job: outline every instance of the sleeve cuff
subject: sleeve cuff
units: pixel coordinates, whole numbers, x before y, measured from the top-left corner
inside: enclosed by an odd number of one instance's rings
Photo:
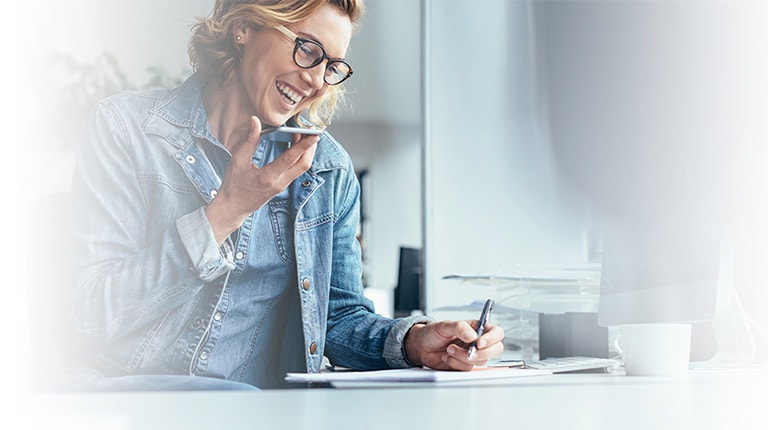
[[[414,367],[414,365],[408,362],[405,356],[403,340],[408,331],[414,325],[420,323],[426,323],[435,321],[433,318],[422,315],[416,315],[401,319],[393,326],[385,341],[383,356],[390,368],[403,368]]]
[[[205,213],[205,208],[201,207],[195,211],[179,218],[176,223],[178,233],[192,263],[191,269],[198,274],[199,278],[205,282],[212,281],[235,268],[233,252],[233,246],[229,237],[220,247],[216,242],[212,229]]]

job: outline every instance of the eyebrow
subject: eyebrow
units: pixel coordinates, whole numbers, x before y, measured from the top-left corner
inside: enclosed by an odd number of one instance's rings
[[[314,43],[317,43],[324,51],[327,49],[314,34],[299,31],[298,33],[288,28],[283,25],[279,25],[273,28],[277,30],[293,40],[300,39],[310,40]],[[346,57],[331,57],[326,51],[325,55],[332,60],[337,60],[346,61]]]
[[[308,33],[304,33],[303,32],[299,33],[296,33],[298,37],[300,37],[304,39],[308,39],[313,41],[319,44],[325,48],[325,45],[319,40],[317,36]]]
[[[309,33],[301,32],[293,32],[295,31],[288,29],[291,31],[299,37],[303,39],[307,39],[317,43],[324,49],[328,49],[327,48],[317,37],[317,36]],[[332,59],[342,60],[346,60],[346,58],[344,57],[333,57],[331,56]],[[328,54],[327,51],[326,54]]]

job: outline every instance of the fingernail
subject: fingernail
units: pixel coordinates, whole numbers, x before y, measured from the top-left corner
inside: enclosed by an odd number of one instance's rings
[[[450,345],[446,348],[446,352],[450,355],[452,356],[455,355],[456,351],[455,347],[453,345]]]

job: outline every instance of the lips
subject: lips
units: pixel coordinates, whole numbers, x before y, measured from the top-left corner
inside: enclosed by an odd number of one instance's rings
[[[304,97],[294,91],[289,87],[281,82],[276,82],[276,88],[289,105],[294,105],[300,102]]]

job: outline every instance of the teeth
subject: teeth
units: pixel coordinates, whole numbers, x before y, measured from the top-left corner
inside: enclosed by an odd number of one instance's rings
[[[287,98],[294,104],[299,103],[304,97],[294,92],[289,88],[285,86],[280,83],[277,83],[277,87],[283,96]]]

